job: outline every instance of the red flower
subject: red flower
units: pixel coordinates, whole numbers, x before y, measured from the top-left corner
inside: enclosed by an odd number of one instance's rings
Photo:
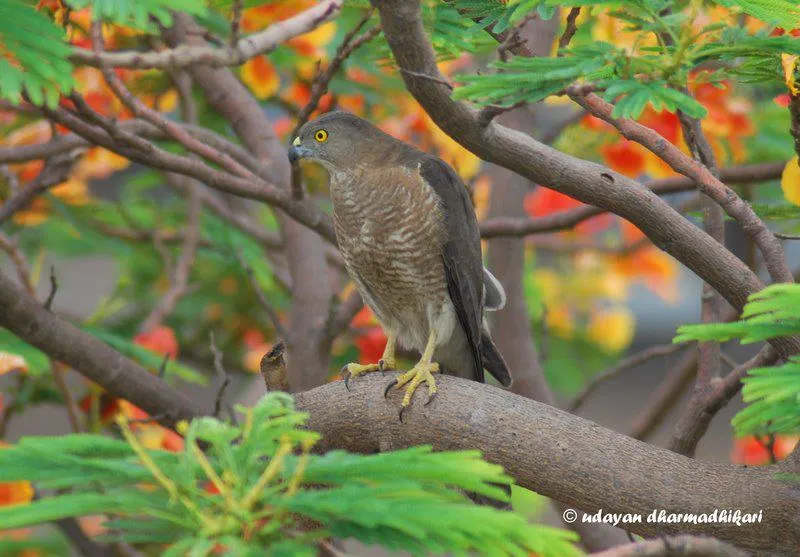
[[[791,102],[791,98],[789,94],[785,93],[777,96],[774,98],[774,102],[779,106],[783,108],[787,108]]]
[[[644,172],[646,163],[645,157],[640,148],[637,144],[629,140],[621,139],[615,143],[601,147],[601,151],[606,162],[613,170],[632,177],[638,176]]]
[[[372,327],[364,334],[358,337],[354,342],[359,350],[359,362],[364,364],[377,362],[381,357],[386,346],[387,340],[383,330],[379,327]]]
[[[134,337],[134,343],[162,355],[169,355],[173,359],[177,358],[178,354],[178,343],[174,331],[171,327],[161,325],[156,327],[151,330],[139,334]]]
[[[582,202],[554,190],[543,187],[539,187],[533,192],[527,195],[524,201],[524,209],[532,218],[541,217],[556,213],[565,211],[579,207],[584,206]],[[605,228],[611,223],[611,215],[607,214],[603,214],[589,219],[576,226],[575,231],[581,233],[591,233],[596,232]]]

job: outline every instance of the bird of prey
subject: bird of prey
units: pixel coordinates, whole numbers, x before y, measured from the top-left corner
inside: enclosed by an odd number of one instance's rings
[[[503,308],[506,294],[497,279],[483,267],[478,223],[467,189],[455,171],[441,159],[421,151],[385,133],[368,122],[349,113],[336,111],[323,115],[303,126],[288,151],[290,160],[311,159],[329,171],[335,233],[349,275],[386,333],[388,343],[379,362],[363,365],[351,362],[342,369],[346,381],[368,372],[396,369],[396,345],[421,352],[419,363],[388,385],[386,391],[408,385],[402,402],[400,417],[420,383],[427,383],[429,402],[438,390],[432,373],[440,371],[482,382],[485,369],[506,387],[511,384],[510,372],[492,340],[484,319],[484,311]]]

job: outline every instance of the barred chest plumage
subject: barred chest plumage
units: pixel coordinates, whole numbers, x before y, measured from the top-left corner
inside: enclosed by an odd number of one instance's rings
[[[389,168],[361,169],[346,173],[331,173],[331,188],[335,228],[339,245],[350,275],[356,283],[362,295],[381,321],[399,320],[404,327],[427,329],[431,308],[441,306],[448,294],[441,252],[444,235],[444,220],[438,197],[429,185],[423,181],[417,169],[394,166]]]

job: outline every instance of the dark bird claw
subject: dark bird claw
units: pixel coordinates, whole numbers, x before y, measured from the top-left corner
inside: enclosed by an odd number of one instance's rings
[[[395,379],[389,383],[386,387],[384,391],[384,397],[385,399],[388,395],[388,394],[392,387],[393,387],[398,383],[397,379]]]
[[[349,393],[350,390],[349,387],[349,381],[352,375],[351,374],[348,369],[348,365],[344,365],[341,369],[340,372],[344,379],[344,384]]]
[[[405,411],[407,407],[405,406],[401,406],[398,417],[400,422],[403,423],[403,416]]]
[[[434,393],[430,395],[428,399],[424,404],[426,407],[431,404],[436,397],[438,393],[436,392],[434,392]]]

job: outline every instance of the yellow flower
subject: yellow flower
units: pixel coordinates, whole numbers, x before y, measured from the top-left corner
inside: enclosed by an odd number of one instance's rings
[[[83,181],[73,177],[62,183],[54,187],[51,191],[54,195],[67,204],[80,206],[88,204],[90,200],[88,193],[88,185]]]
[[[627,348],[633,338],[635,327],[635,319],[633,315],[627,308],[620,307],[595,313],[591,316],[587,331],[588,338],[607,352],[617,353]]]
[[[783,172],[781,180],[781,188],[786,199],[793,204],[800,206],[800,166],[798,163],[798,156],[794,156],[787,164]]]
[[[786,86],[793,95],[798,95],[800,91],[795,82],[795,73],[800,56],[783,53],[781,56],[781,63],[784,73]]]
[[[241,69],[241,76],[243,81],[250,89],[257,98],[261,100],[269,98],[276,94],[280,85],[280,79],[276,69],[266,56],[256,56],[245,63]]]
[[[570,339],[574,336],[575,324],[573,316],[569,309],[566,305],[562,304],[552,308],[548,307],[545,316],[545,322],[548,332],[552,333],[557,336],[566,339]]]

